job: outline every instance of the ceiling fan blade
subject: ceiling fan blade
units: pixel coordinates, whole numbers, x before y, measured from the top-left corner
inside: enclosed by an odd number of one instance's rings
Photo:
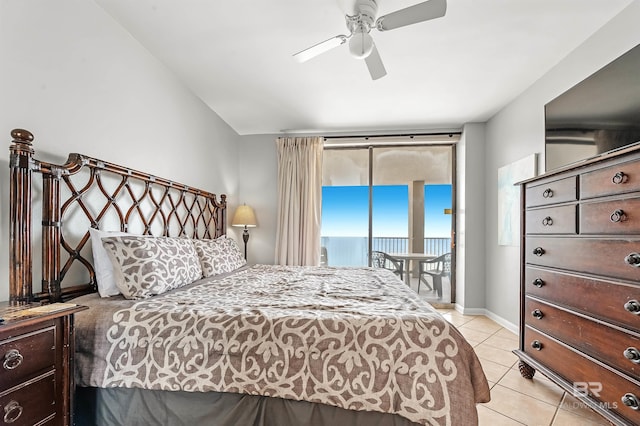
[[[380,31],[390,30],[409,25],[441,17],[445,15],[447,6],[446,0],[430,0],[396,11],[378,18],[376,22],[376,28]]]
[[[374,44],[371,52],[365,59],[366,64],[372,79],[376,80],[385,76],[387,73],[375,44]]]
[[[308,48],[297,53],[292,56],[299,62],[304,62],[312,58],[330,50],[338,46],[343,44],[347,41],[348,37],[344,35],[338,35]]]

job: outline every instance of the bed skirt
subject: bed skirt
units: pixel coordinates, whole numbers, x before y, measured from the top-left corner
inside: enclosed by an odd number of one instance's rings
[[[419,426],[396,414],[362,411],[352,411],[327,405],[269,397],[230,393],[206,392],[161,391],[132,388],[96,388],[76,387],[74,424],[78,426],[119,426],[123,425],[136,426],[159,425],[184,426],[298,426],[302,425],[317,426]]]

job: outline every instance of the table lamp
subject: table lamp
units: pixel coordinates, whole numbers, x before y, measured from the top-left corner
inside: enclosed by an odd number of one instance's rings
[[[245,204],[243,204],[236,209],[231,225],[235,227],[244,227],[243,235],[244,247],[244,253],[245,261],[247,258],[247,244],[249,237],[248,227],[256,227],[257,225],[255,214],[253,209]]]

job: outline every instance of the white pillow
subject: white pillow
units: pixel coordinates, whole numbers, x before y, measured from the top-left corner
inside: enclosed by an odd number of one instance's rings
[[[130,236],[131,234],[124,232],[111,232],[103,231],[93,228],[89,228],[90,235],[93,254],[93,264],[97,282],[98,292],[101,297],[115,296],[121,293],[116,284],[113,265],[111,259],[103,245],[101,239],[107,237]]]

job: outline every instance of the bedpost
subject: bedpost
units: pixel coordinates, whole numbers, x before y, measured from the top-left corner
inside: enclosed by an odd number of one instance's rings
[[[27,130],[15,129],[11,133],[13,140],[10,149],[10,194],[9,211],[10,224],[9,269],[10,305],[26,304],[33,300],[32,284],[32,252],[31,248],[32,226],[31,196],[32,192],[32,168],[34,151],[32,147],[33,134]]]
[[[226,194],[221,194],[221,204],[222,208],[218,210],[220,213],[220,219],[217,224],[218,229],[215,231],[217,235],[213,236],[216,237],[227,234],[226,227],[227,226],[226,221]]]
[[[60,179],[61,171],[59,167],[55,166],[51,166],[51,173],[43,174],[42,189],[42,245],[43,249],[42,256],[42,292],[48,294],[50,303],[61,301],[60,268],[61,234],[61,220],[60,215],[61,211],[60,200]]]

